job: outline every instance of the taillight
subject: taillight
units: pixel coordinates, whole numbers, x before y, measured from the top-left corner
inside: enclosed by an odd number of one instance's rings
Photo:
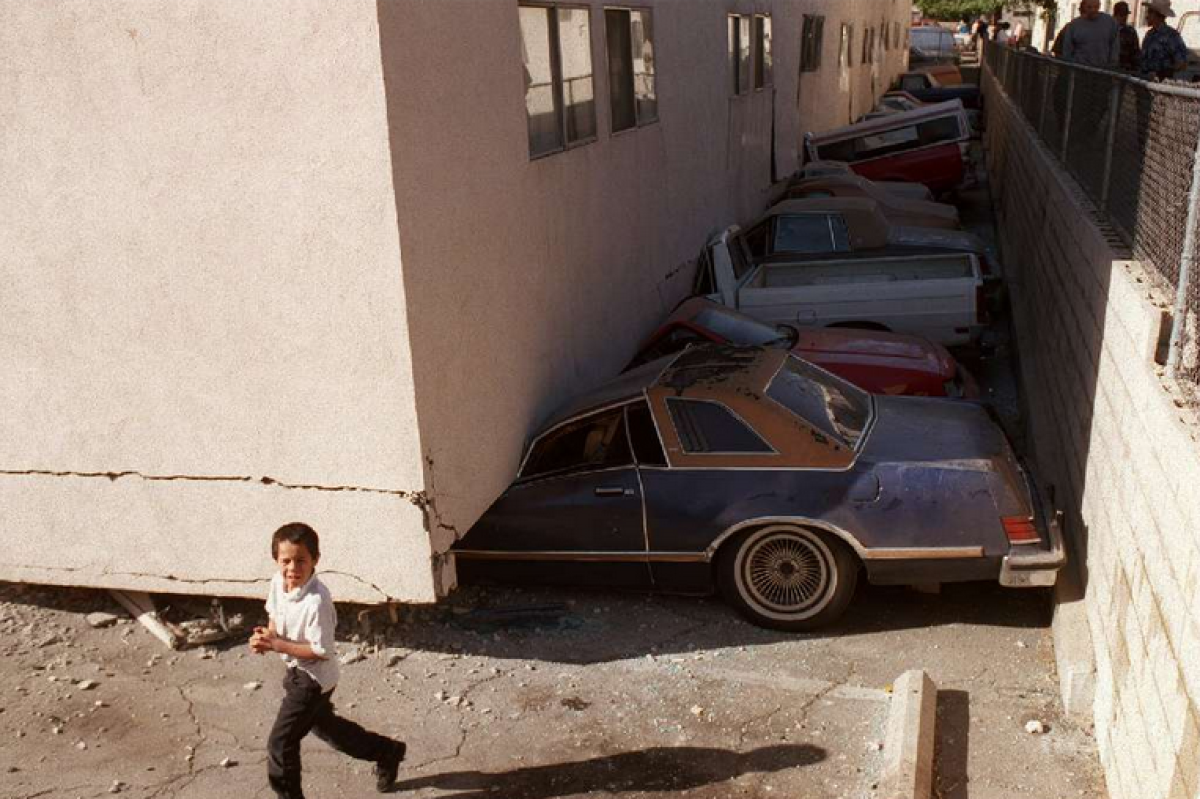
[[[1035,544],[1040,542],[1041,538],[1037,530],[1032,517],[1022,516],[1009,516],[1001,518],[1005,533],[1011,545]]]

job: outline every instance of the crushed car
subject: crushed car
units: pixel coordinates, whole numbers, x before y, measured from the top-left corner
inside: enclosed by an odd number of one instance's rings
[[[813,629],[834,622],[849,605],[861,573],[872,584],[901,584],[988,580],[1012,587],[1052,586],[1066,558],[1056,518],[1043,514],[1035,492],[1000,429],[979,405],[951,400],[873,395],[783,350],[704,345],[646,364],[567,404],[533,434],[511,485],[451,549],[461,583],[490,579],[642,588],[685,593],[719,592],[753,624],[789,631]]]

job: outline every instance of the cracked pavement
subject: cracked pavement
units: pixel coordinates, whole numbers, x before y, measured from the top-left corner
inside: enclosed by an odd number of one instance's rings
[[[890,682],[907,668],[927,668],[940,686],[938,796],[947,799],[1102,795],[1090,732],[1060,717],[1053,674],[1048,597],[1038,592],[1009,592],[987,585],[950,586],[938,597],[899,588],[862,587],[844,622],[824,635],[785,635],[748,626],[719,601],[594,591],[462,589],[438,607],[404,608],[395,624],[384,610],[339,605],[341,655],[358,650],[365,658],[345,666],[335,702],[343,715],[410,744],[398,787],[406,797],[635,797],[875,797]],[[0,663],[5,691],[0,704],[0,797],[90,797],[118,794],[144,799],[202,799],[229,794],[266,798],[265,739],[280,697],[283,666],[276,658],[252,656],[242,641],[172,653],[132,620],[99,630],[88,627],[87,612],[120,610],[104,591],[0,584]],[[372,769],[309,739],[304,744],[306,788],[310,797],[373,795]],[[261,604],[226,600],[225,609],[258,621]],[[1028,735],[1023,723],[1036,717],[1050,727],[1046,735]]]

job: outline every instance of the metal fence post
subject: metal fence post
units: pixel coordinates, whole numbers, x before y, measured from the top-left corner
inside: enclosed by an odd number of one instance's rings
[[[1114,79],[1110,90],[1108,107],[1109,113],[1108,127],[1106,136],[1105,155],[1100,197],[1100,209],[1107,212],[1114,150],[1117,120],[1119,115],[1121,95],[1119,82]]]
[[[1036,130],[1039,137],[1044,140],[1045,120],[1046,111],[1049,104],[1050,90],[1050,76],[1051,70],[1042,64],[1042,91],[1041,106],[1039,111]]]
[[[1070,134],[1075,86],[1076,70],[1069,70],[1068,87],[1065,109],[1064,114],[1063,139],[1060,151],[1060,159],[1065,163]]]
[[[1200,136],[1198,136],[1193,162],[1192,182],[1188,196],[1188,212],[1175,301],[1173,309],[1173,321],[1167,360],[1167,377],[1172,380],[1176,379],[1184,343],[1183,331],[1185,326],[1187,298],[1191,274],[1197,255],[1197,226],[1200,221],[1200,153]]]

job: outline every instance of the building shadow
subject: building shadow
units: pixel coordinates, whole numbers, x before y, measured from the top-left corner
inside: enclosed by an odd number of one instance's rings
[[[956,690],[939,690],[937,695],[935,745],[935,795],[942,799],[969,799],[970,711],[970,697],[968,692]]]
[[[499,796],[508,799],[538,799],[605,792],[685,791],[721,783],[751,773],[771,773],[808,766],[824,760],[828,754],[823,748],[809,745],[775,745],[741,753],[730,750],[700,747],[655,747],[578,761],[524,767],[500,772],[460,771],[424,776],[398,782],[391,792],[400,793],[427,788],[456,792],[442,795],[456,799],[481,799]]]

